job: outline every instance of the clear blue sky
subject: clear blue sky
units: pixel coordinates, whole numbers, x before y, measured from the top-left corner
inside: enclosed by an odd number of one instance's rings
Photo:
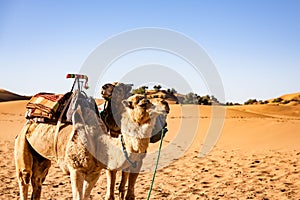
[[[66,1],[26,1],[0,0],[0,62],[1,72],[0,87],[21,94],[33,94],[41,91],[56,92],[64,92],[70,88],[71,82],[65,79],[65,74],[71,72],[78,72],[82,64],[89,54],[102,42],[111,36],[130,29],[145,27],[158,27],[171,29],[182,33],[192,38],[204,48],[215,63],[223,82],[227,101],[243,102],[250,98],[267,99],[287,93],[300,92],[300,1],[255,0],[251,1],[175,1],[171,0],[161,1]]]

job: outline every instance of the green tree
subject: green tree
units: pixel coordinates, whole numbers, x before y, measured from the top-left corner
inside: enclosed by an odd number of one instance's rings
[[[256,99],[250,99],[248,100],[243,104],[247,105],[251,105],[258,102],[257,101]]]
[[[156,92],[157,92],[163,87],[160,85],[154,85],[154,87],[153,87]]]
[[[207,96],[203,96],[199,98],[198,97],[199,101],[198,104],[203,105],[211,105],[212,103],[211,99],[209,95],[205,95]]]
[[[191,92],[185,95],[184,96],[183,104],[198,104],[197,95],[198,94],[195,94]]]
[[[274,99],[272,102],[275,103],[281,103],[279,102],[283,101],[283,99],[279,97],[279,98]]]
[[[135,94],[146,94],[146,90],[149,88],[146,86],[142,86],[142,87],[135,89],[133,89],[132,93]]]
[[[219,104],[219,103],[218,99],[214,96],[212,94],[211,99],[211,101],[214,103]]]
[[[172,94],[176,94],[177,92],[173,87],[170,92]]]

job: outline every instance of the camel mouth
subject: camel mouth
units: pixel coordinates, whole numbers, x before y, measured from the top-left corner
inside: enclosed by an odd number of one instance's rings
[[[159,115],[160,114],[166,115],[169,114],[169,111],[165,110],[158,111]]]
[[[162,99],[152,99],[151,102],[152,102],[154,106],[153,107],[153,112],[157,112],[156,113],[165,115],[169,114],[170,110],[170,108],[168,102]]]
[[[162,115],[166,115],[165,116],[169,114],[169,108],[167,107],[162,106],[164,107],[162,107],[158,105],[153,105],[151,108],[150,113]]]

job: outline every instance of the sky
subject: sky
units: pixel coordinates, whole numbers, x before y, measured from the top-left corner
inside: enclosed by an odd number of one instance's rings
[[[72,81],[64,79],[66,74],[79,72],[83,64],[90,54],[107,39],[126,31],[147,27],[156,27],[176,31],[189,37],[203,48],[215,65],[223,84],[226,101],[241,103],[251,98],[262,99],[268,99],[289,93],[300,92],[300,1],[294,0],[278,1],[274,0],[232,1],[199,0],[191,1],[176,1],[172,0],[158,1],[91,1],[68,0],[60,1],[30,1],[0,0],[0,62],[1,72],[0,87],[24,95],[30,95],[40,92],[64,93],[71,88]],[[201,94],[206,92],[207,88],[199,89],[195,92]],[[108,76],[105,80],[115,81],[113,76]],[[188,91],[178,91],[183,93]]]

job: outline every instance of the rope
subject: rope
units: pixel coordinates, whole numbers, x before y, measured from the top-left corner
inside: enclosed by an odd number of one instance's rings
[[[137,166],[137,162],[135,161],[136,162],[132,162],[129,158],[128,154],[126,150],[125,143],[123,139],[123,135],[121,133],[120,138],[121,141],[123,154],[125,158],[127,161],[128,162],[132,165],[133,168],[136,168]]]
[[[159,161],[161,151],[164,134],[164,130],[165,130],[163,127],[162,132],[160,142],[158,150],[158,154],[157,156],[156,163],[154,171],[152,178],[151,185],[150,183],[150,188],[148,193],[147,200],[150,200],[150,198],[153,187],[156,174]]]
[[[56,159],[58,159],[58,149],[57,145],[58,141],[58,135],[60,128],[61,123],[63,115],[66,110],[66,109],[70,103],[74,96],[73,94],[72,94],[67,101],[67,102],[64,107],[63,110],[62,110],[57,123],[55,132],[54,137],[54,148]]]

